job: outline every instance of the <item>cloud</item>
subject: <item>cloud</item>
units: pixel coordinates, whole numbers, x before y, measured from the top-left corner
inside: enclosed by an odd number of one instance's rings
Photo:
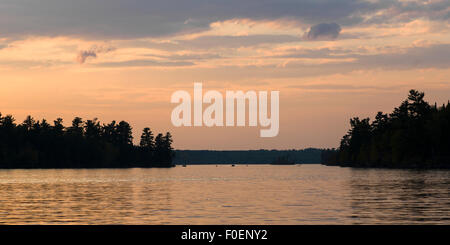
[[[293,49],[285,50],[285,54],[269,56],[266,58],[275,58],[294,59],[303,58],[314,59],[337,58],[353,58],[351,55],[354,53],[364,52],[365,50],[361,48],[354,50],[356,49],[333,48],[335,49],[325,48],[315,48],[317,49],[309,48],[304,48],[300,49]]]
[[[224,58],[221,55],[212,53],[201,53],[195,54],[197,53],[194,53],[190,54],[186,54],[178,55],[180,54],[166,55],[161,55],[149,54],[145,56],[147,56],[166,59],[173,61],[191,61],[206,60],[210,60]]]
[[[81,64],[85,63],[86,59],[89,57],[91,57],[96,58],[97,56],[96,52],[92,50],[86,50],[84,51],[80,51],[77,56],[76,60]]]
[[[191,66],[195,64],[196,63],[185,61],[173,61],[175,62],[167,61],[160,61],[148,59],[138,59],[134,60],[131,60],[115,62],[105,62],[97,64],[96,65],[96,66],[101,67],[106,67],[110,68],[115,67],[115,68],[122,67],[172,67],[187,66]]]
[[[327,90],[338,91],[343,90],[348,91],[352,91],[357,90],[355,91],[368,90],[373,90],[388,91],[398,89],[404,87],[399,85],[393,86],[363,86],[347,84],[333,84],[329,83],[331,84],[313,84],[289,85],[285,87],[290,88],[298,88],[308,90]]]
[[[216,48],[237,48],[242,47],[255,46],[263,44],[277,43],[281,43],[298,42],[302,40],[300,38],[292,35],[250,35],[248,36],[203,36],[189,40],[184,40],[178,42],[181,46],[191,48],[201,49]]]
[[[336,39],[339,35],[341,31],[341,27],[338,24],[334,23],[321,23],[311,27],[308,32],[305,33],[305,39],[310,40],[332,40]]]
[[[97,58],[97,55],[101,53],[106,53],[115,50],[115,48],[110,46],[97,46],[95,45],[90,48],[91,49],[86,50],[82,50],[78,52],[78,54],[76,58],[77,62],[81,64],[85,63],[86,61],[89,57],[93,58]]]
[[[374,69],[393,70],[424,69],[434,68],[435,69],[448,69],[450,66],[450,44],[436,44],[423,47],[397,48],[399,49],[392,53],[372,54],[351,54],[343,55],[342,60],[336,60],[336,62],[323,64],[307,64],[294,60],[290,61],[285,67],[285,71],[292,70],[299,72],[295,76],[312,76],[328,74],[343,73],[360,70],[370,70]],[[332,51],[328,52],[324,49],[322,55],[328,58]],[[320,59],[320,55],[316,58]],[[350,57],[351,61],[348,60]]]
[[[421,69],[440,69],[444,70],[450,68],[450,44],[437,44],[424,47],[396,48],[392,53],[364,54],[353,53],[349,50],[332,50],[322,49],[315,52],[306,51],[306,55],[319,61],[321,57],[328,58],[333,57],[337,58],[332,62],[326,63],[319,62],[307,63],[299,58],[301,54],[294,50],[292,58],[286,58],[282,61],[289,61],[283,66],[279,66],[279,60],[272,61],[269,59],[267,63],[246,65],[239,65],[235,63],[225,66],[215,68],[213,73],[217,78],[220,73],[229,78],[236,79],[243,76],[258,79],[266,79],[274,74],[279,78],[297,78],[322,76],[334,74],[345,74],[356,71],[368,71],[372,70],[395,71],[399,71]]]
[[[308,25],[315,23],[330,23],[335,22],[345,26],[358,24],[364,22],[366,17],[387,9],[396,8],[403,13],[418,13],[414,16],[440,16],[444,18],[447,14],[434,3],[410,5],[405,7],[397,0],[383,1],[337,0],[268,0],[264,1],[256,0],[239,0],[217,1],[193,0],[79,0],[43,0],[39,1],[19,0],[2,0],[0,4],[0,34],[7,36],[68,36],[99,39],[111,38],[120,39],[130,39],[144,37],[158,37],[209,29],[211,23],[237,18],[246,18],[256,20],[292,19]],[[390,15],[391,19],[398,15]]]
[[[385,5],[378,13],[364,20],[364,23],[370,24],[391,23],[404,23],[412,21],[418,19],[426,19],[447,22],[450,20],[450,0],[427,0],[407,1],[403,1],[399,0],[397,1],[390,1],[390,3]]]
[[[360,55],[362,56],[354,55],[358,58],[355,62],[355,66],[363,66],[368,68],[373,67],[378,67],[386,69],[400,69],[423,68],[436,68],[445,69],[450,67],[450,44],[437,44],[425,46],[412,47],[402,50],[398,53],[368,55]]]

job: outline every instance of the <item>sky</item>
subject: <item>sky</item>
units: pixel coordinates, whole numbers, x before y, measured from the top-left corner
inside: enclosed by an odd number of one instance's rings
[[[97,118],[105,124],[113,120],[126,120],[132,125],[136,143],[142,129],[148,126],[155,132],[171,132],[174,137],[174,147],[178,149],[298,149],[309,147],[337,147],[341,138],[349,128],[349,119],[356,116],[373,118],[377,111],[390,112],[405,99],[410,89],[425,91],[427,101],[440,104],[450,100],[450,0],[226,0],[157,0],[0,0],[0,113],[13,115],[20,124],[28,114],[39,119],[53,120],[61,116],[68,126],[75,115],[87,119]],[[193,93],[194,82],[202,82],[204,90],[280,91],[280,129],[277,138],[259,138],[260,127],[173,127],[170,120],[172,110],[176,105],[170,103],[171,94],[180,89]]]

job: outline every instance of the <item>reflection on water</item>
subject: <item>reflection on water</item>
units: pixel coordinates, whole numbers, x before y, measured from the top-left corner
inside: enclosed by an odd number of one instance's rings
[[[7,224],[324,224],[435,223],[450,224],[450,195],[448,191],[450,186],[450,171],[369,170],[320,166],[322,165],[280,166],[266,165],[208,166],[200,165],[167,169],[103,169],[79,170],[0,170],[0,224]]]
[[[428,171],[406,170],[378,170],[353,170],[350,182],[352,204],[352,217],[356,219],[356,223],[390,223],[401,224],[418,223],[422,224],[429,223],[434,224],[439,223],[446,224],[450,224],[450,195],[449,191],[450,185],[450,171]]]

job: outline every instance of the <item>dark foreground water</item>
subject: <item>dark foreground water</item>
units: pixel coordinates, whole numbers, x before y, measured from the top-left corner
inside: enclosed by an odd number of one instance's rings
[[[450,171],[385,170],[375,169],[357,169],[312,165],[279,166],[265,165],[238,165],[234,168],[229,165],[209,166],[196,165],[169,169],[104,169],[80,170],[0,170],[0,224],[7,224],[429,224],[450,224]]]

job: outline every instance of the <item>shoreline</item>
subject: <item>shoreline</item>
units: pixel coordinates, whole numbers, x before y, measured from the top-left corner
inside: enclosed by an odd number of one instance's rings
[[[354,166],[342,164],[329,164],[321,163],[321,165],[328,166],[333,166],[346,168],[365,169],[387,169],[396,170],[394,169],[403,170],[450,170],[450,166],[437,166],[433,167],[413,166],[402,167],[394,166]]]

